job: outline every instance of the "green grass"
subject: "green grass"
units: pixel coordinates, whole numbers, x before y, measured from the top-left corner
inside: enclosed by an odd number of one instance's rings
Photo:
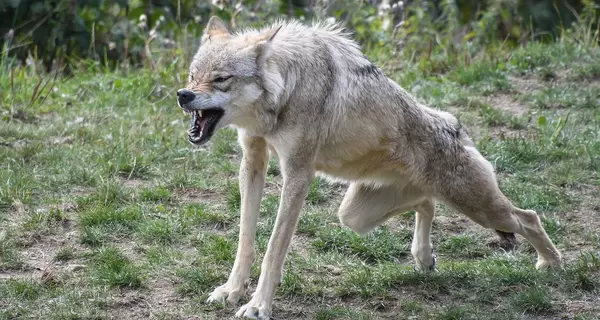
[[[206,295],[212,291],[217,286],[227,279],[227,274],[219,269],[217,265],[194,265],[189,267],[180,269],[176,273],[177,276],[181,278],[182,282],[177,288],[178,292],[184,295],[191,296],[197,296]]]
[[[0,233],[0,270],[5,271],[14,270],[18,270],[26,267],[21,254],[20,249],[14,237],[10,234],[5,233]]]
[[[1,285],[0,290],[0,297],[5,298],[19,299],[28,300],[33,300],[40,296],[40,295],[43,290],[43,285],[40,283],[33,280],[25,279],[27,280],[19,279],[9,279]]]
[[[483,95],[487,95],[499,91],[505,91],[511,88],[504,69],[503,71],[501,67],[502,66],[493,64],[487,61],[480,61],[467,66],[460,66],[454,71],[449,73],[449,79],[458,84],[464,86],[470,86],[472,90]]]
[[[123,254],[122,250],[115,246],[108,246],[96,250],[93,254],[92,260],[93,266],[90,274],[91,280],[103,284],[113,287],[125,287],[138,288],[142,286],[144,282],[143,270]]]
[[[132,314],[154,314],[157,319],[201,318],[206,319],[227,319],[235,309],[203,304],[209,292],[226,280],[236,254],[240,201],[237,173],[241,156],[234,129],[220,130],[206,147],[196,148],[187,144],[185,131],[189,119],[175,106],[175,90],[183,85],[186,67],[181,61],[171,65],[159,64],[157,72],[146,69],[112,72],[92,68],[76,70],[71,78],[59,78],[52,90],[44,91],[45,99],[31,103],[32,87],[40,77],[31,67],[15,69],[12,91],[10,77],[0,76],[0,239],[0,319],[25,318],[70,319],[125,318]],[[493,244],[495,233],[477,228],[440,203],[431,238],[437,254],[437,272],[416,272],[410,251],[415,215],[406,212],[363,238],[340,226],[336,214],[345,186],[316,179],[310,186],[293,247],[287,259],[282,285],[278,286],[275,318],[330,319],[553,319],[557,318],[592,319],[600,312],[593,298],[600,293],[600,242],[597,197],[600,190],[600,93],[598,83],[600,55],[599,47],[563,41],[552,44],[531,43],[526,46],[491,57],[479,55],[450,64],[446,57],[434,53],[431,64],[405,64],[397,71],[392,63],[385,63],[386,72],[426,104],[454,113],[468,130],[484,156],[495,166],[500,186],[516,205],[537,211],[546,230],[566,258],[565,268],[547,271],[534,270],[535,252],[523,238],[515,251],[507,253]],[[253,292],[279,204],[282,175],[275,159],[270,160],[257,230],[256,256],[249,293]],[[510,101],[520,106],[519,115],[490,101]],[[367,52],[375,61],[385,59],[376,52]],[[399,55],[390,62],[405,61]]]
[[[140,199],[141,201],[152,202],[167,202],[171,200],[171,198],[170,191],[164,187],[156,187],[158,188],[150,189],[152,188],[143,189],[140,193]]]
[[[69,245],[70,246],[66,246],[59,248],[55,254],[54,259],[56,261],[65,262],[74,259],[76,256],[75,250],[73,247]]]
[[[524,291],[518,293],[514,295],[514,303],[516,307],[527,313],[543,313],[553,313],[552,297],[548,289],[540,287],[532,287]]]
[[[600,97],[600,87],[589,86],[577,87],[571,84],[567,85],[559,84],[551,84],[548,86],[543,88],[539,91],[525,95],[523,100],[532,106],[538,109],[562,109],[597,108],[599,107],[598,100]]]
[[[121,227],[127,229],[133,228],[138,221],[141,220],[141,213],[139,208],[134,206],[121,208],[116,208],[113,206],[107,206],[97,205],[81,211],[79,215],[79,224],[83,227],[104,226],[113,227]]]
[[[317,311],[314,317],[315,320],[325,320],[344,319],[361,320],[372,319],[369,315],[364,313],[360,313],[350,309],[341,307],[336,307],[332,308],[322,309]]]
[[[359,236],[347,228],[337,227],[331,228],[324,228],[321,232],[317,233],[316,238],[312,245],[317,251],[324,252],[332,251],[353,256],[367,263],[371,263],[383,261],[396,261],[403,258],[409,254],[410,248],[409,244],[413,234],[408,230],[403,230],[403,232],[392,232],[384,227],[378,229],[363,237]]]
[[[479,258],[486,257],[492,254],[492,250],[488,247],[482,239],[472,234],[462,234],[454,236],[449,236],[440,243],[438,247],[439,251],[455,257],[463,257],[467,259],[472,258]]]

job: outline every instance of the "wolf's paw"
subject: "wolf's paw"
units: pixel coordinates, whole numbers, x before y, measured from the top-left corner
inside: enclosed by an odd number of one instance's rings
[[[238,302],[245,293],[245,289],[244,286],[238,287],[240,286],[235,286],[228,284],[230,283],[226,283],[216,288],[215,288],[206,301],[208,303],[218,302],[222,302],[226,301],[233,305],[237,304]]]
[[[422,250],[420,251],[416,251],[413,255],[417,268],[422,271],[434,271],[436,264],[436,253],[434,247],[429,251]]]
[[[261,299],[257,299],[255,295],[249,302],[241,307],[236,314],[236,317],[240,318],[243,317],[247,319],[269,320],[271,315],[271,306],[267,303]]]
[[[542,269],[558,269],[562,267],[561,264],[562,264],[561,259],[544,260],[540,259],[539,259],[536,264],[535,268],[539,270]]]

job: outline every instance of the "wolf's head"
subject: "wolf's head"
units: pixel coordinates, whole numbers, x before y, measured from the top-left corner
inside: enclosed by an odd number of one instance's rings
[[[219,18],[212,16],[203,33],[200,46],[190,66],[188,83],[186,87],[177,91],[179,105],[184,111],[194,114],[188,134],[188,139],[192,144],[199,145],[206,143],[217,130],[228,125],[235,125],[243,128],[252,125],[256,122],[256,104],[269,89],[269,85],[265,85],[264,76],[269,49],[273,38],[280,29],[277,28],[263,32],[252,32],[240,35],[232,35],[223,22]]]

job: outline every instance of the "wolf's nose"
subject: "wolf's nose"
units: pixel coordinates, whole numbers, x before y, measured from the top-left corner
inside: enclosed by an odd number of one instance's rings
[[[191,91],[186,89],[181,89],[177,91],[178,100],[181,105],[187,104],[193,100],[194,100],[195,96],[194,92]]]

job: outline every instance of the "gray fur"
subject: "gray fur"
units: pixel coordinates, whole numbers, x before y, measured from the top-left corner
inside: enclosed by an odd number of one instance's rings
[[[416,265],[425,270],[432,268],[435,263],[430,236],[436,200],[444,202],[482,226],[503,232],[520,234],[532,243],[538,254],[537,268],[560,265],[561,257],[544,230],[536,213],[513,206],[498,187],[492,166],[477,150],[463,127],[452,114],[422,105],[365,57],[356,42],[336,24],[320,22],[310,26],[294,21],[281,21],[260,30],[249,29],[231,33],[218,18],[212,18],[202,38],[201,45],[190,66],[190,80],[187,88],[197,93],[197,99],[182,107],[186,109],[205,109],[219,104],[226,112],[216,127],[231,126],[238,129],[238,138],[244,152],[240,167],[241,217],[238,249],[233,269],[227,282],[214,290],[207,301],[226,300],[235,304],[244,295],[254,257],[254,237],[269,152],[278,157],[283,175],[283,191],[274,229],[264,258],[256,291],[251,300],[235,313],[239,317],[266,319],[270,317],[274,293],[283,274],[282,267],[310,183],[316,174],[351,184],[338,211],[341,223],[360,234],[367,233],[398,213],[416,209],[415,232],[411,249]],[[234,76],[225,83],[216,84],[211,81],[218,75]]]

